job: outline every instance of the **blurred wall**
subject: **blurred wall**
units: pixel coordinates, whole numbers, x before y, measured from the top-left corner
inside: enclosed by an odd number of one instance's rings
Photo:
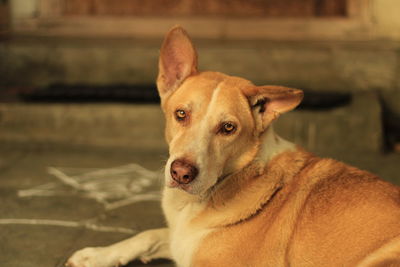
[[[67,14],[63,18],[59,0],[9,0],[13,29],[12,37],[0,43],[0,88],[21,87],[43,87],[53,84],[87,84],[96,85],[119,84],[153,84],[157,73],[157,58],[162,36],[168,28],[178,23],[187,28],[194,39],[199,51],[201,68],[221,71],[234,75],[246,77],[259,84],[266,83],[280,84],[315,90],[344,91],[379,91],[390,108],[400,114],[400,80],[399,76],[400,44],[400,0],[375,0],[367,1],[349,0],[360,9],[364,8],[347,22],[341,18],[298,19],[294,21],[289,17],[267,20],[265,25],[277,25],[276,29],[266,28],[261,20],[253,17],[231,21],[228,13],[203,18],[196,16],[176,17],[172,16],[129,17],[115,17],[91,15],[85,17]]]
[[[9,27],[9,11],[8,6],[5,0],[0,0],[0,36],[5,34]]]

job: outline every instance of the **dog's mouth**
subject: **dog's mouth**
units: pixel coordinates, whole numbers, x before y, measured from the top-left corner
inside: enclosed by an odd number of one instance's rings
[[[167,187],[171,188],[175,188],[180,189],[190,194],[194,194],[193,191],[193,185],[192,187],[191,183],[187,184],[181,184],[172,179],[169,179],[171,180],[167,183]]]
[[[194,192],[194,188],[193,183],[183,184],[181,184],[172,179],[171,178],[167,184],[167,187],[172,188],[174,188],[182,190],[190,194],[195,195],[199,193]],[[214,191],[228,176],[232,175],[232,173],[228,173],[219,177],[218,178],[216,182],[211,186],[201,193],[198,194],[205,194],[207,195]]]

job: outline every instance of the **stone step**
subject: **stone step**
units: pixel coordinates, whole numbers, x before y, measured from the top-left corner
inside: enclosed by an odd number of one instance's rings
[[[164,122],[162,113],[158,105],[135,105],[113,104],[3,104],[0,104],[1,119],[0,126],[0,140],[12,142],[33,142],[68,143],[78,145],[110,146],[131,147],[147,147],[150,149],[157,149],[165,147],[165,143],[163,139]]]
[[[276,122],[276,130],[280,135],[301,145],[311,151],[324,153],[327,152],[366,151],[382,151],[383,145],[383,139],[381,106],[378,98],[376,94],[372,92],[361,93],[353,94],[352,100],[349,105],[339,107],[326,110],[311,110],[303,109],[289,113]]]
[[[167,148],[163,137],[164,127],[164,120],[162,112],[158,105],[154,104],[140,105],[136,104],[100,103],[94,104],[30,103],[0,103],[0,142],[26,142],[49,143],[111,147],[142,148],[163,150]],[[381,120],[381,110],[377,95],[366,92],[354,94],[351,101],[348,105],[326,109],[313,109],[303,108],[283,115],[275,124],[276,131],[282,136],[315,152],[336,151],[346,151],[350,149],[356,151],[380,151],[383,143]]]

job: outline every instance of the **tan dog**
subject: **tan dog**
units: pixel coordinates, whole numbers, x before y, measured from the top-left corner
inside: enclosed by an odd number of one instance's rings
[[[145,262],[158,257],[173,259],[179,267],[193,267],[338,266],[400,266],[400,189],[369,173],[330,159],[321,159],[282,139],[274,133],[271,124],[279,115],[296,107],[302,100],[302,91],[278,86],[256,86],[247,80],[215,72],[198,72],[196,51],[184,30],[178,26],[169,32],[162,46],[157,84],[166,118],[166,139],[169,145],[170,157],[165,168],[165,185],[162,204],[169,228],[146,231],[132,238],[107,247],[83,249],[75,253],[66,265],[75,267],[90,266],[99,267],[123,265],[138,258]]]

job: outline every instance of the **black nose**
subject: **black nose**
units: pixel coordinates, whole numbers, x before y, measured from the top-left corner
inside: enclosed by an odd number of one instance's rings
[[[171,164],[170,172],[173,179],[174,180],[180,184],[187,184],[191,182],[195,179],[198,174],[198,170],[193,164],[188,161],[184,159],[176,159],[178,160],[174,160]]]

